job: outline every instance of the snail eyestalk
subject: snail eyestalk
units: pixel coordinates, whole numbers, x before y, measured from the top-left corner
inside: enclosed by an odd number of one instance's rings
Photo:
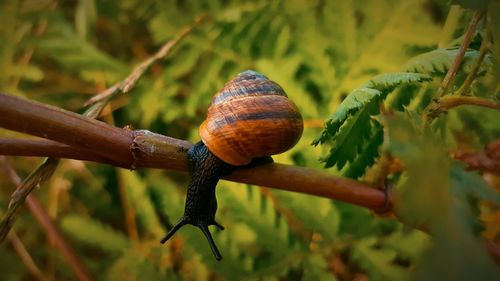
[[[229,171],[231,166],[219,159],[211,153],[201,141],[188,150],[189,167],[191,178],[188,188],[184,214],[182,218],[175,224],[161,241],[163,244],[178,231],[182,227],[187,224],[193,225],[199,228],[203,233],[207,239],[214,255],[217,260],[221,260],[222,257],[208,229],[208,225],[214,225],[223,230],[223,226],[215,221],[215,215],[217,208],[217,203],[215,193],[216,186],[220,177]]]

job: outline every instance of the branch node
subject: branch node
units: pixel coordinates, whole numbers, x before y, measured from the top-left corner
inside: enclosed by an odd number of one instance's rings
[[[394,209],[393,200],[394,196],[393,195],[393,185],[389,183],[386,183],[383,189],[384,194],[385,198],[383,206],[379,208],[373,210],[377,215],[384,216],[389,216],[393,214],[393,207]]]

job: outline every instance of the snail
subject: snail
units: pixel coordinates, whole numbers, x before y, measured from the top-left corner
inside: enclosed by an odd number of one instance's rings
[[[302,118],[296,106],[290,101],[282,88],[277,84],[258,72],[248,70],[239,74],[225,85],[212,99],[206,120],[200,125],[199,132],[201,141],[193,146],[188,150],[188,165],[191,178],[188,188],[184,214],[160,242],[165,243],[172,235],[184,225],[189,224],[199,227],[206,237],[216,259],[221,261],[222,257],[208,229],[208,225],[214,225],[223,231],[224,227],[215,220],[217,205],[215,190],[219,178],[230,173],[239,167],[246,167],[272,161],[271,155],[282,153],[293,147],[298,142],[303,130],[303,123]]]

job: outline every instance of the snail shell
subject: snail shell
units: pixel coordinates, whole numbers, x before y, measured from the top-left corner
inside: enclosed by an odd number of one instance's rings
[[[302,117],[296,106],[290,101],[282,88],[277,84],[261,74],[251,70],[247,70],[238,75],[224,86],[213,98],[208,110],[207,118],[200,127],[199,132],[201,139],[211,152],[223,161],[233,165],[247,165],[254,157],[264,157],[285,152],[296,144],[301,136],[303,129]]]

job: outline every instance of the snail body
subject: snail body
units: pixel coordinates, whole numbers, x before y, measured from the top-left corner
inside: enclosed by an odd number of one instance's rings
[[[214,242],[208,229],[208,225],[215,225],[221,229],[223,228],[215,219],[217,204],[215,193],[215,188],[220,177],[231,172],[239,166],[253,164],[252,160],[266,157],[286,151],[297,143],[302,133],[303,123],[300,113],[297,108],[289,99],[281,87],[255,71],[248,70],[239,74],[225,85],[213,98],[208,110],[207,118],[200,126],[199,133],[202,140],[188,150],[188,160],[191,179],[188,188],[184,215],[170,230],[160,242],[165,243],[179,228],[186,224],[191,224],[200,228],[206,237],[217,260],[222,258]]]

